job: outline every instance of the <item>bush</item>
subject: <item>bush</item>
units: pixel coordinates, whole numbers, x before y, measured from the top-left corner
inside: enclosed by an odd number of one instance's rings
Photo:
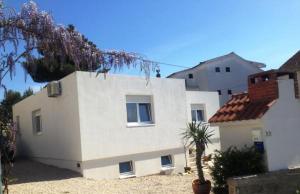
[[[214,186],[213,190],[215,194],[223,194],[228,193],[227,179],[231,177],[249,175],[261,173],[265,172],[265,168],[263,159],[263,155],[259,152],[253,147],[245,147],[241,149],[233,148],[232,147],[222,152],[217,150],[214,159],[214,165],[211,169],[211,175],[214,182]]]

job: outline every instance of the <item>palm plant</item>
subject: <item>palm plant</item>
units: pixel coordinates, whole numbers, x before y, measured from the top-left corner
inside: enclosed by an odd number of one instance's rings
[[[196,165],[198,172],[198,176],[200,184],[205,184],[206,182],[202,168],[202,162],[201,158],[205,150],[205,149],[211,141],[210,139],[213,134],[213,132],[209,130],[209,126],[208,123],[200,122],[201,123],[196,122],[192,122],[187,124],[187,128],[185,130],[182,134],[183,138],[184,139],[190,142],[188,146],[195,145],[196,147]]]

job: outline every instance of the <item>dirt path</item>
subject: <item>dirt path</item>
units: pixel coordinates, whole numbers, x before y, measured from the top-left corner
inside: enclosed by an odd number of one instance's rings
[[[57,168],[26,160],[21,160],[16,163],[13,172],[13,177],[17,178],[10,184],[9,189],[11,194],[103,194],[177,194],[192,194],[191,181],[195,179],[195,175],[158,175],[120,180],[94,180],[82,178],[78,174],[68,170]]]

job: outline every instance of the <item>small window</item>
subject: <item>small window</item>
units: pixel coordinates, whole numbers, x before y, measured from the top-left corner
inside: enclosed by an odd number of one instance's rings
[[[172,156],[170,155],[166,155],[168,156],[161,156],[161,166],[164,167],[172,167],[173,164],[172,160]]]
[[[206,118],[205,113],[205,104],[191,104],[191,111],[192,121],[197,122],[205,122]]]
[[[20,116],[16,116],[16,128],[18,132],[20,129]]]
[[[221,90],[217,90],[218,94],[221,95],[222,95],[222,94]]]
[[[215,70],[215,72],[220,72],[220,67],[216,67]]]
[[[32,114],[32,122],[33,130],[35,134],[41,134],[42,130],[42,124],[41,111],[39,110],[35,110],[37,111],[33,111]]]
[[[133,168],[132,161],[125,161],[127,162],[123,162],[119,163],[119,173],[122,175],[132,175],[133,173]]]
[[[193,79],[193,74],[188,74],[188,78],[191,79]]]
[[[152,114],[151,101],[151,97],[149,96],[127,96],[126,98],[127,104],[126,102],[127,118],[127,123],[153,123]]]
[[[269,77],[270,76],[266,75],[262,77],[262,81],[267,82],[265,81],[269,81]]]
[[[228,95],[232,95],[232,90],[228,90]]]
[[[226,72],[231,72],[231,71],[230,67],[226,67]]]
[[[198,110],[200,109],[197,110],[193,110],[191,111],[192,115],[192,121],[197,122],[203,122],[204,120],[204,110]]]

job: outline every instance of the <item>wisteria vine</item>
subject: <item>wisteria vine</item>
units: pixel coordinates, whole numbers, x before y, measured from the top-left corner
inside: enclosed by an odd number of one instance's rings
[[[70,60],[74,62],[76,70],[86,70],[102,72],[104,70],[119,70],[125,67],[139,67],[145,74],[148,79],[151,72],[158,68],[158,63],[146,59],[140,55],[123,51],[107,51],[98,49],[94,44],[87,42],[83,35],[74,29],[72,30],[62,25],[55,24],[53,17],[48,12],[40,11],[37,5],[34,1],[30,1],[22,6],[21,10],[17,13],[14,9],[5,7],[0,0],[0,76],[0,84],[4,87],[2,80],[8,73],[12,79],[16,71],[16,64],[22,64],[26,72],[29,68],[33,72],[37,67],[37,62],[42,52],[44,63],[51,69],[54,61],[59,57],[60,61]]]

